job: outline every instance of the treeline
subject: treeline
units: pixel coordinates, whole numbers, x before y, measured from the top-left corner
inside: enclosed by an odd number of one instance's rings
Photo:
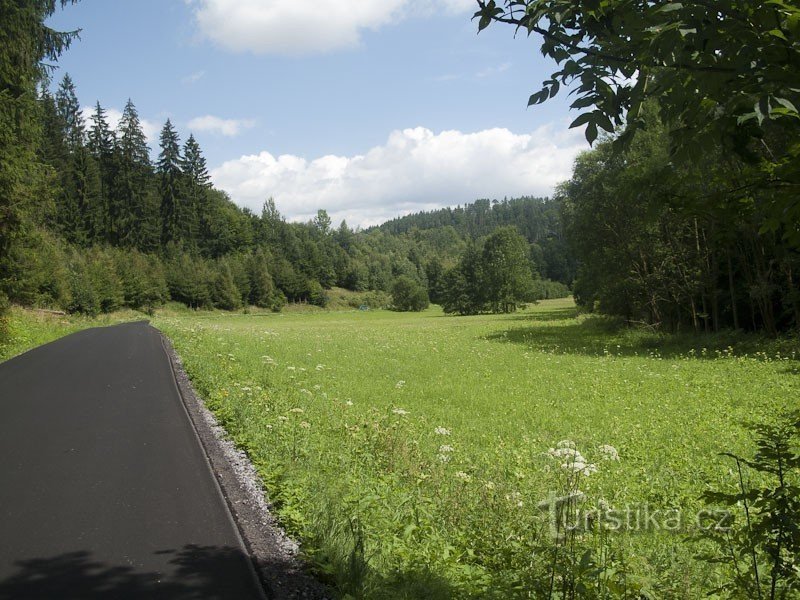
[[[797,244],[797,223],[772,220],[775,204],[787,193],[784,186],[752,186],[751,166],[742,157],[714,146],[691,162],[676,160],[670,153],[667,131],[650,106],[646,130],[639,132],[626,152],[616,152],[611,138],[577,158],[572,179],[561,186],[558,195],[562,203],[566,234],[581,265],[574,290],[577,302],[586,308],[621,316],[629,321],[646,323],[667,330],[717,331],[723,328],[761,330],[774,334],[800,328],[800,255]],[[779,129],[763,139],[764,148],[780,147],[785,137]]]
[[[492,231],[504,218],[478,228],[453,227],[353,230],[344,222],[334,229],[324,209],[308,223],[287,223],[270,198],[259,215],[236,206],[225,193],[212,187],[202,148],[191,133],[185,143],[168,119],[161,130],[156,161],[152,160],[135,104],[129,99],[116,128],[112,128],[105,109],[97,103],[86,120],[72,79],[66,74],[53,94],[42,84],[35,105],[39,128],[36,161],[42,175],[22,217],[24,223],[8,251],[2,290],[13,303],[58,307],[75,312],[95,313],[124,307],[150,309],[172,299],[192,307],[234,309],[249,305],[279,310],[287,301],[327,305],[327,289],[336,286],[355,291],[390,291],[399,278],[411,280],[435,301],[441,301],[440,291],[443,274],[457,263],[476,235]],[[535,231],[551,251],[549,264],[540,245],[525,243],[524,262],[533,274],[548,265],[567,264],[551,250],[562,238],[552,203],[529,197],[494,205],[514,208],[527,216],[518,222],[525,231]],[[541,284],[538,297],[567,292],[565,285]],[[482,210],[480,203],[461,209],[469,214]]]
[[[380,230],[399,235],[416,231],[439,230],[452,230],[458,237],[474,241],[489,235],[497,228],[511,225],[515,226],[530,244],[532,257],[542,277],[570,285],[575,277],[577,268],[566,241],[561,223],[560,200],[535,197],[517,198],[498,200],[481,199],[467,205],[417,213],[393,219],[379,226]]]

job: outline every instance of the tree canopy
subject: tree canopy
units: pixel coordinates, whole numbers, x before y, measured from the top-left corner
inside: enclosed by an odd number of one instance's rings
[[[594,142],[601,129],[611,133],[620,126],[626,129],[617,141],[623,146],[646,124],[642,111],[649,99],[657,101],[661,121],[668,126],[672,151],[694,159],[718,145],[743,157],[751,169],[741,191],[771,189],[770,213],[761,226],[773,231],[783,227],[783,234],[800,246],[800,203],[797,199],[797,187],[800,183],[800,82],[797,69],[800,64],[800,6],[790,0],[755,0],[630,2],[622,0],[477,0],[480,9],[474,14],[482,30],[494,22],[509,24],[519,31],[540,37],[540,52],[557,62],[558,68],[529,99],[529,105],[540,104],[566,88],[575,95],[571,108],[583,111],[571,125],[585,127],[587,140]],[[734,202],[743,194],[729,194]]]

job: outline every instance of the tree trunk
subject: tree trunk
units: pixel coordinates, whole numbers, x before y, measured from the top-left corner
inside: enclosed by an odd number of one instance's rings
[[[729,289],[734,329],[740,329],[737,301],[732,266],[731,254],[730,249],[728,249],[727,256],[727,261],[729,285]]]

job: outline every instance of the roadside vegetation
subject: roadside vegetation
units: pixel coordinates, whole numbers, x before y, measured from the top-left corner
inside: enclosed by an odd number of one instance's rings
[[[696,558],[701,551],[712,552],[713,542],[697,539],[696,516],[706,507],[703,492],[737,489],[735,465],[720,452],[752,453],[752,437],[745,422],[773,422],[776,415],[795,406],[800,393],[798,354],[792,342],[770,342],[759,336],[670,336],[626,328],[602,316],[577,316],[572,302],[558,299],[512,315],[445,317],[437,306],[419,313],[360,311],[255,316],[191,315],[156,318],[156,324],[172,338],[198,391],[256,465],[282,524],[302,541],[304,550],[321,575],[346,598],[547,597],[552,578],[561,585],[570,578],[585,591],[573,597],[697,597],[727,582],[727,562],[712,566]],[[550,534],[551,513],[539,504],[581,490],[583,510],[605,508],[658,511],[654,525],[641,522],[629,531],[583,532],[565,549]],[[683,521],[672,531],[664,520],[678,514]]]

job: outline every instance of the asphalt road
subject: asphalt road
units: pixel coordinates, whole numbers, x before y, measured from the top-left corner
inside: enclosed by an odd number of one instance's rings
[[[260,599],[264,597],[242,542],[175,385],[173,373],[158,332],[144,322],[82,331],[0,364],[0,599],[197,599]]]

